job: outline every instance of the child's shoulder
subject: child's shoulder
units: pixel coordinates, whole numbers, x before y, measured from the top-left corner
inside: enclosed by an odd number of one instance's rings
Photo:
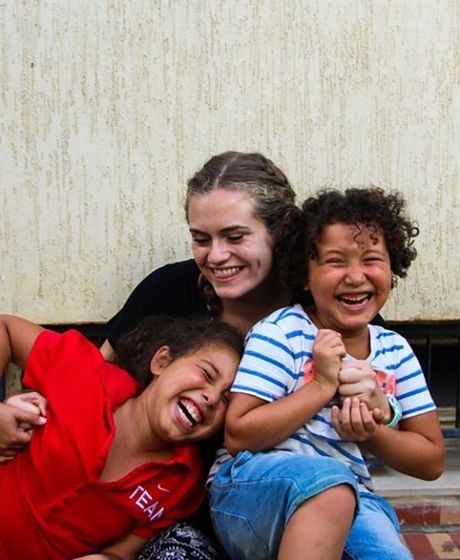
[[[308,315],[300,304],[295,304],[277,309],[254,325],[250,332],[265,330],[272,328],[278,328],[283,331],[291,330],[296,327],[308,330],[308,328],[313,328],[313,324]]]
[[[281,322],[285,321],[289,319],[309,320],[308,316],[303,308],[300,304],[295,304],[283,307],[282,307],[274,311],[260,321],[260,323],[273,323],[277,324]]]
[[[370,323],[369,327],[371,338],[378,346],[389,348],[397,349],[397,348],[401,349],[406,348],[410,346],[407,340],[401,335],[395,331],[394,331],[382,326],[371,324]]]

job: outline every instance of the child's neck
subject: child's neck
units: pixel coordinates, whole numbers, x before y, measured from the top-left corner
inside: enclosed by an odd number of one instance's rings
[[[353,331],[344,331],[333,329],[341,334],[343,343],[348,354],[354,358],[363,360],[368,358],[370,351],[370,337],[368,325],[364,326],[366,327]],[[314,306],[312,306],[306,309],[306,310],[311,320],[318,329],[330,329],[331,327],[323,323]]]
[[[145,423],[145,415],[139,414],[140,408],[138,399],[130,398],[115,411],[113,416],[115,427],[115,433],[105,465],[100,477],[101,480],[108,481],[118,480],[140,465],[153,461],[165,460],[171,457],[173,453],[173,448],[162,440],[154,441],[151,430]]]

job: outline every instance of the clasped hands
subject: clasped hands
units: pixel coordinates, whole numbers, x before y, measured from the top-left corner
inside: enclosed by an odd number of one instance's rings
[[[36,392],[28,392],[10,396],[5,402],[0,402],[0,462],[8,461],[13,459],[19,451],[29,444],[31,439],[34,428],[44,425],[46,422],[46,414],[47,404],[46,399]]]
[[[313,345],[313,357],[316,368],[317,381],[332,385],[336,388],[336,396],[341,400],[341,407],[332,405],[331,418],[332,424],[338,435],[344,440],[358,442],[365,441],[374,435],[382,423],[387,423],[391,418],[391,412],[386,395],[382,390],[378,382],[378,378],[371,365],[367,360],[346,359],[346,350],[340,334],[335,331],[327,329],[320,329]]]

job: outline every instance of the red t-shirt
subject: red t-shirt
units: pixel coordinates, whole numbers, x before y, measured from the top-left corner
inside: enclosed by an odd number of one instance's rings
[[[204,497],[202,464],[197,447],[190,445],[175,446],[173,456],[168,460],[151,462],[138,467],[119,480],[108,482],[99,481],[114,435],[113,411],[122,403],[137,392],[137,385],[128,373],[113,364],[105,362],[98,349],[78,332],[70,331],[62,335],[45,330],[37,339],[29,356],[24,377],[24,384],[42,393],[48,399],[48,423],[43,427],[35,430],[30,447],[11,462],[0,463],[0,559],[61,560],[101,550],[103,546],[131,532],[146,539],[177,520],[188,516],[196,510]]]

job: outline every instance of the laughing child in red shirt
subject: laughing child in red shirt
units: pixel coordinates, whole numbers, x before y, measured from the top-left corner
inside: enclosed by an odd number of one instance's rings
[[[11,361],[24,368],[24,384],[42,394],[47,400],[46,424],[36,430],[29,447],[11,461],[0,463],[0,493],[3,499],[0,514],[0,559],[61,560],[97,553],[98,558],[130,560],[135,558],[145,542],[160,530],[196,511],[204,496],[203,465],[195,442],[209,437],[222,428],[227,405],[227,392],[233,380],[242,350],[242,339],[230,326],[206,319],[182,320],[156,316],[146,320],[118,343],[116,364],[105,361],[97,348],[76,330],[59,334],[17,317],[4,315],[0,319],[0,372]]]

